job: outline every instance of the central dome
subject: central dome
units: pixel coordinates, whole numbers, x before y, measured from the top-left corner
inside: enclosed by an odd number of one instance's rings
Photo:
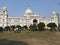
[[[25,14],[29,14],[33,12],[32,11],[29,7],[25,12]]]
[[[2,10],[5,11],[8,9],[5,7],[3,7]]]
[[[56,12],[54,11],[51,13],[56,14]]]

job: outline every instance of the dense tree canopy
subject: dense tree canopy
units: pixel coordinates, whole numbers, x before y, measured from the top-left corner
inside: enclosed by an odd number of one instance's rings
[[[26,24],[25,26],[22,27],[26,30],[28,28]]]
[[[4,30],[3,27],[0,27],[0,32],[2,32]]]
[[[19,25],[16,26],[16,28],[18,28],[19,31],[22,27]]]
[[[34,24],[29,26],[30,30],[35,31],[37,30],[37,26],[38,25]]]
[[[46,25],[42,22],[41,21],[38,25],[38,29],[39,31],[43,31],[45,26]]]
[[[8,31],[10,30],[10,26],[5,26],[5,30]]]
[[[51,23],[47,24],[47,27],[50,27],[51,31],[55,30],[57,26],[55,23]]]
[[[14,32],[15,26],[16,25],[12,25],[11,27],[11,31],[12,29]]]

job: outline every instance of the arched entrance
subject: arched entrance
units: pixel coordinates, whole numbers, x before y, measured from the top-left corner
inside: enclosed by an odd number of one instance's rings
[[[37,24],[37,19],[34,19],[33,22],[33,24]]]

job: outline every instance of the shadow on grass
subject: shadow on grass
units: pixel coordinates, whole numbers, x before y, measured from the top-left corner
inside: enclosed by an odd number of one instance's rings
[[[4,39],[0,39],[0,45],[28,45],[26,42],[22,41],[15,41]]]

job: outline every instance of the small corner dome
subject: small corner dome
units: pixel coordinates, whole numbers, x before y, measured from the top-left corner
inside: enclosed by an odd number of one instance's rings
[[[56,12],[54,11],[51,13],[56,14]]]
[[[8,9],[4,6],[2,9],[4,11]]]
[[[24,12],[27,13],[33,13],[31,9],[29,8]]]

